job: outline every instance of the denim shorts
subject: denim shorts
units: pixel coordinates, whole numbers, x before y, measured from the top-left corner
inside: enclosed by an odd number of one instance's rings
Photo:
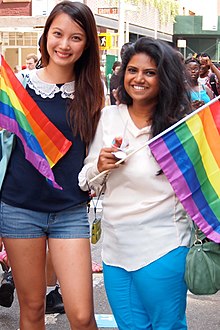
[[[0,220],[0,233],[2,237],[13,238],[37,238],[45,236],[49,238],[90,238],[90,231],[86,203],[84,203],[62,211],[53,213],[40,212],[11,206],[1,201]]]

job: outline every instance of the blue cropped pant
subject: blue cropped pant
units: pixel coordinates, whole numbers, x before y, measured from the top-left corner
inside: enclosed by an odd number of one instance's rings
[[[120,330],[187,330],[185,310],[186,312],[186,306],[187,288],[184,280],[185,262],[188,251],[188,247],[179,247],[152,263],[136,271],[127,271],[118,267],[103,265],[104,277],[104,281],[108,299],[118,326]]]

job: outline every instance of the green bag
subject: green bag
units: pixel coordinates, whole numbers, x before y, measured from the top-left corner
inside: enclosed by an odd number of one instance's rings
[[[186,260],[185,280],[187,285],[190,292],[197,295],[206,295],[215,294],[220,288],[220,244],[215,243],[206,239],[206,238],[201,239],[198,235],[198,231],[196,229],[195,236],[195,240],[188,253]]]

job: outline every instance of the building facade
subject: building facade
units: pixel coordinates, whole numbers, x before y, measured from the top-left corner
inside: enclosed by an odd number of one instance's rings
[[[171,43],[173,39],[173,22],[171,21],[162,24],[160,21],[160,16],[157,10],[153,6],[144,4],[141,0],[138,6],[130,5],[122,0],[116,1],[112,1],[100,0],[96,1],[92,0],[84,0],[83,2],[87,4],[94,13],[99,34],[110,35],[111,39],[111,43],[109,48],[100,50],[103,59],[107,55],[115,57],[119,54],[120,46],[119,39],[123,43],[129,41],[134,41],[141,36],[149,36],[161,39]],[[43,29],[47,16],[53,7],[60,1],[56,0],[0,0],[0,50],[11,67],[24,64],[27,53],[34,52],[39,54],[38,45],[38,41]]]

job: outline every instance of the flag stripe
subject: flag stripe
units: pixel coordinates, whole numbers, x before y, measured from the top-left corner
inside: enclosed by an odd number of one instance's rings
[[[17,128],[15,127],[19,124],[14,120],[12,119],[8,119],[8,118],[1,115],[0,116],[0,122],[4,124],[5,124],[7,130],[7,126],[12,127],[16,128],[15,129],[18,133],[16,134],[21,140],[23,144],[25,151],[25,158],[33,164],[34,164],[35,168],[38,169],[41,167],[41,174],[43,175],[53,182],[55,187],[60,189],[60,186],[56,184],[53,173],[50,168],[49,164],[44,155],[43,156],[39,155],[29,148],[24,137],[21,132],[20,133],[18,126]]]
[[[10,117],[10,119],[8,119],[7,115],[0,113],[0,121],[3,126],[4,124],[4,128],[8,130],[9,130],[10,127],[10,131],[18,136],[19,135],[23,135],[25,142],[25,143],[29,149],[31,149],[33,144],[35,145],[35,153],[42,157],[46,159],[46,157],[41,148],[35,136],[32,135],[19,126],[17,121],[16,118]],[[1,102],[0,101],[0,106],[2,106]],[[4,105],[3,105],[4,107],[6,106]]]
[[[51,167],[57,163],[61,157],[63,157],[72,144],[48,119],[28,93],[16,77],[11,69],[4,59],[4,57],[0,54],[1,75],[0,76],[0,127],[4,128],[17,135],[21,140],[23,144],[25,153],[25,158],[30,161],[35,168],[43,175],[44,175],[53,186],[59,189],[63,189],[55,182],[55,179]]]
[[[192,198],[193,198],[201,213],[203,213],[203,209],[209,209],[210,213],[214,216],[216,220],[216,224],[218,224],[218,217],[220,217],[220,207],[216,208],[212,203],[213,200],[216,200],[217,196],[208,179],[200,161],[201,160],[197,160],[201,167],[196,168],[192,162],[188,154],[189,148],[193,155],[198,154],[197,150],[197,146],[195,140],[191,139],[190,141],[190,145],[184,146],[180,141],[174,131],[170,140],[167,135],[164,140],[173,158],[183,175],[191,191],[195,191],[195,193]],[[171,150],[173,143],[179,151],[172,152]],[[202,172],[201,176],[203,180],[202,185],[199,180],[198,173],[200,176],[200,172]],[[186,130],[182,130],[186,133],[187,134]],[[206,220],[209,222],[209,219]]]
[[[185,201],[185,207],[187,204],[188,193],[187,195],[183,189],[181,194],[178,193],[179,187],[179,180],[183,178],[191,191],[196,191],[192,198],[200,211],[202,213],[205,208],[208,208],[213,217],[215,217],[216,225],[218,220],[213,211],[210,207],[201,189],[197,174],[191,161],[180,141],[176,134],[173,131],[170,136],[166,135],[160,142],[163,146],[163,142],[166,146],[166,149],[168,149],[172,158],[169,160],[169,164],[165,163],[165,165],[162,160],[160,160],[157,149],[155,149],[159,147],[154,147],[154,143],[152,144],[151,148],[158,161],[160,162],[161,167],[167,176],[168,174],[170,183],[175,186],[175,192],[177,192],[180,197],[182,202]],[[180,170],[176,173],[173,172],[173,164],[175,164]],[[161,147],[160,152],[165,153]],[[209,219],[206,220],[209,222]],[[170,168],[166,168],[170,166]],[[167,172],[169,169],[169,173]],[[168,160],[165,158],[166,161]]]
[[[201,124],[205,133],[206,139],[209,146],[218,165],[219,168],[220,166],[220,151],[219,153],[220,137],[219,132],[217,127],[215,121],[217,118],[217,116],[215,116],[215,112],[220,110],[216,109],[216,103],[217,103],[218,107],[219,107],[218,103],[219,101],[213,104],[213,107],[215,107],[215,111],[211,111],[210,107],[205,111],[200,111],[202,112],[197,114],[200,118]]]
[[[10,116],[13,115],[15,119],[16,118],[17,118],[19,125],[23,127],[23,129],[26,125],[26,130],[33,134],[33,131],[30,126],[29,123],[24,123],[23,120],[25,116],[24,112],[22,109],[22,107],[19,101],[16,97],[14,92],[9,88],[8,89],[6,85],[3,79],[1,82],[1,102],[6,105],[10,105],[10,109],[8,107],[8,112],[9,110],[11,111],[6,114]],[[22,117],[22,118],[20,117],[21,115]]]
[[[169,180],[174,190],[181,201],[184,207],[197,224],[206,235],[211,239],[220,241],[220,233],[213,231],[213,227],[207,222],[206,218],[200,212],[199,206],[197,204],[194,200],[192,196],[190,188],[187,181],[183,175],[175,160],[170,153],[169,148],[162,138],[161,138],[151,143],[150,147],[154,155],[161,167],[165,175],[170,178]],[[167,154],[170,157],[166,157]]]
[[[13,111],[20,125],[27,131],[31,132],[36,135],[39,142],[42,147],[43,151],[47,154],[48,158],[53,166],[62,156],[62,148],[66,149],[66,146],[62,144],[62,139],[58,139],[58,143],[51,148],[51,144],[47,144],[45,143],[49,138],[47,134],[42,130],[43,124],[39,125],[36,121],[40,122],[41,118],[37,112],[35,116],[34,113],[30,115],[30,113],[21,103],[17,98],[15,92],[11,88],[7,88],[7,87],[3,80],[1,84],[2,93],[1,100],[6,104],[11,105],[11,112],[7,115],[12,116]],[[25,121],[23,116],[28,118],[29,123]],[[59,141],[61,142],[59,146]]]
[[[158,137],[149,142],[149,146],[162,169],[172,186],[176,194],[191,217],[205,234],[209,238],[220,244],[220,146],[220,132],[219,128],[220,122],[220,101],[216,101],[187,119]]]
[[[209,107],[211,111],[215,124],[217,131],[218,129],[219,135],[220,133],[220,121],[219,106],[220,108],[219,102],[220,104],[219,100],[218,100]],[[202,111],[201,114],[202,116]]]
[[[195,117],[190,118],[187,124],[183,124],[183,126],[179,133],[177,129],[175,131],[184,148],[194,167],[194,169],[197,174],[198,179],[203,191],[206,196],[207,200],[210,201],[210,193],[214,194],[214,198],[220,198],[220,173],[219,168],[211,151],[207,142],[202,126],[198,127],[200,123],[200,119]],[[190,139],[190,143],[183,142],[186,135]],[[204,180],[207,177],[208,180],[204,186]],[[197,129],[195,126],[197,123]],[[196,130],[199,128],[199,131]],[[194,132],[194,135],[191,133]]]
[[[30,113],[31,111],[31,116],[39,125],[42,130],[46,133],[48,141],[54,141],[57,146],[60,150],[61,154],[67,149],[71,146],[71,142],[66,139],[63,135],[48,119],[44,114],[38,107],[37,105],[31,97],[23,87],[17,79],[15,79],[14,74],[7,64],[3,57],[2,63],[3,61],[3,72],[7,72],[7,76],[10,81],[10,85],[17,97],[19,93],[19,100],[25,112],[25,108]],[[36,135],[40,132],[36,131],[35,133]],[[24,114],[27,116],[27,113]],[[5,71],[4,69],[5,66]]]
[[[46,158],[47,158],[49,162],[51,167],[56,163],[57,153],[60,155],[60,153],[58,149],[55,145],[54,148],[50,150],[47,149],[50,145],[50,144],[45,148],[41,148],[41,147],[30,125],[25,125],[21,124],[23,123],[25,119],[25,115],[21,112],[15,112],[11,104],[10,106],[10,101],[7,94],[4,93],[6,92],[2,92],[2,96],[0,99],[1,111],[2,115],[4,115],[9,117],[15,120],[19,123],[19,127],[18,125],[17,128],[23,131],[27,138],[27,143],[31,149],[32,148],[36,148],[35,151],[36,153],[40,154],[39,148],[40,149],[42,150],[41,155],[44,151]],[[17,136],[17,131],[13,130],[13,131]],[[40,134],[45,135],[42,130]],[[31,124],[32,122],[31,117],[29,120]],[[36,127],[39,129],[39,125],[38,127],[36,123]],[[28,140],[33,136],[32,140]],[[34,121],[32,127],[35,125]],[[31,146],[32,142],[33,143],[32,147]]]

